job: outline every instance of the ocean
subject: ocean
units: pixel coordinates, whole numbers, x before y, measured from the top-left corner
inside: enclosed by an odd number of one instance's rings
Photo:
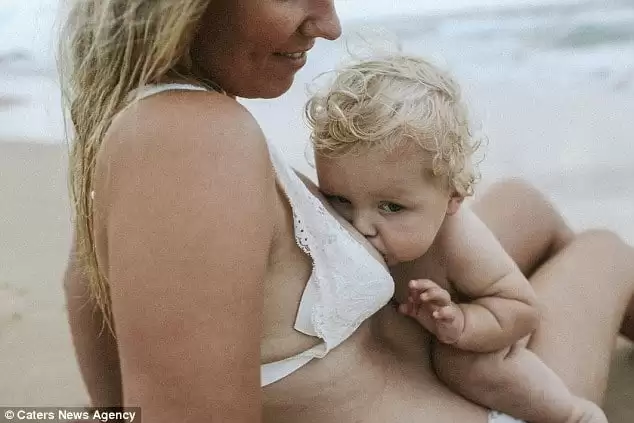
[[[268,102],[248,100],[244,103],[265,114],[270,109],[291,111],[290,106],[300,108],[306,97],[305,86],[319,73],[329,70],[346,58],[346,51],[368,47],[359,42],[360,34],[371,42],[374,47],[394,49],[397,43],[403,51],[425,55],[450,68],[466,86],[508,83],[539,87],[545,83],[569,89],[591,85],[598,88],[618,92],[632,92],[634,83],[634,0],[563,1],[530,0],[446,0],[442,2],[419,0],[396,0],[387,5],[383,0],[340,0],[337,5],[344,27],[345,42],[319,42],[312,53],[307,66],[297,75],[298,84],[285,96],[287,101]],[[58,142],[64,137],[53,48],[58,14],[58,0],[0,0],[0,139],[18,139],[42,142]]]

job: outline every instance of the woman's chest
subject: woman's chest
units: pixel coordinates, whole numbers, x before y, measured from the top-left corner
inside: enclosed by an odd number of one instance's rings
[[[383,347],[374,345],[369,341],[372,335],[367,322],[341,345],[331,351],[323,358],[314,359],[300,369],[277,382],[263,388],[263,413],[265,422],[287,423],[368,422],[371,406],[381,400],[384,390],[388,357],[384,352]]]
[[[297,312],[305,287],[313,271],[312,259],[299,246],[295,236],[295,219],[284,193],[278,189],[277,194],[276,208],[271,212],[275,215],[276,229],[268,264],[266,277],[263,283],[263,311],[261,349],[261,359],[263,363],[273,362],[289,357],[306,350],[317,344],[319,340],[313,337],[302,334],[294,329]]]
[[[386,306],[357,330],[354,335],[322,359],[316,359],[293,374],[263,389],[263,409],[264,423],[279,423],[383,423],[387,422],[410,423],[447,423],[460,421],[482,423],[486,422],[486,412],[452,392],[437,379],[430,364],[429,336],[416,325]]]

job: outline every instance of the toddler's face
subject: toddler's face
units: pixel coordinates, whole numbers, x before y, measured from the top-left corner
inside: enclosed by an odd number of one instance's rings
[[[448,213],[455,213],[459,207],[460,199],[447,190],[434,183],[425,171],[426,167],[422,159],[420,151],[404,151],[403,149],[389,153],[380,148],[375,148],[360,155],[347,155],[335,158],[327,157],[316,154],[316,167],[320,189],[332,206],[362,234],[367,238],[384,257],[388,265],[414,260],[423,255],[430,247]]]

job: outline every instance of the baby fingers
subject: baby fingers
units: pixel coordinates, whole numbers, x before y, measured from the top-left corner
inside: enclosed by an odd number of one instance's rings
[[[439,307],[443,307],[451,303],[451,297],[448,291],[437,286],[426,290],[420,294],[420,301],[427,303],[430,303]]]
[[[433,312],[433,317],[438,320],[442,320],[448,322],[454,321],[457,316],[457,312],[455,307],[449,306],[445,306]]]

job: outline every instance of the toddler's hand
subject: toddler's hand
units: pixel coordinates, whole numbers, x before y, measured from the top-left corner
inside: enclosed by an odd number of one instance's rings
[[[437,337],[440,342],[448,344],[452,344],[458,341],[464,329],[464,315],[461,309],[452,301],[449,292],[430,280],[412,280],[409,284],[409,294],[407,302],[399,306],[400,312],[415,319],[426,329]]]

